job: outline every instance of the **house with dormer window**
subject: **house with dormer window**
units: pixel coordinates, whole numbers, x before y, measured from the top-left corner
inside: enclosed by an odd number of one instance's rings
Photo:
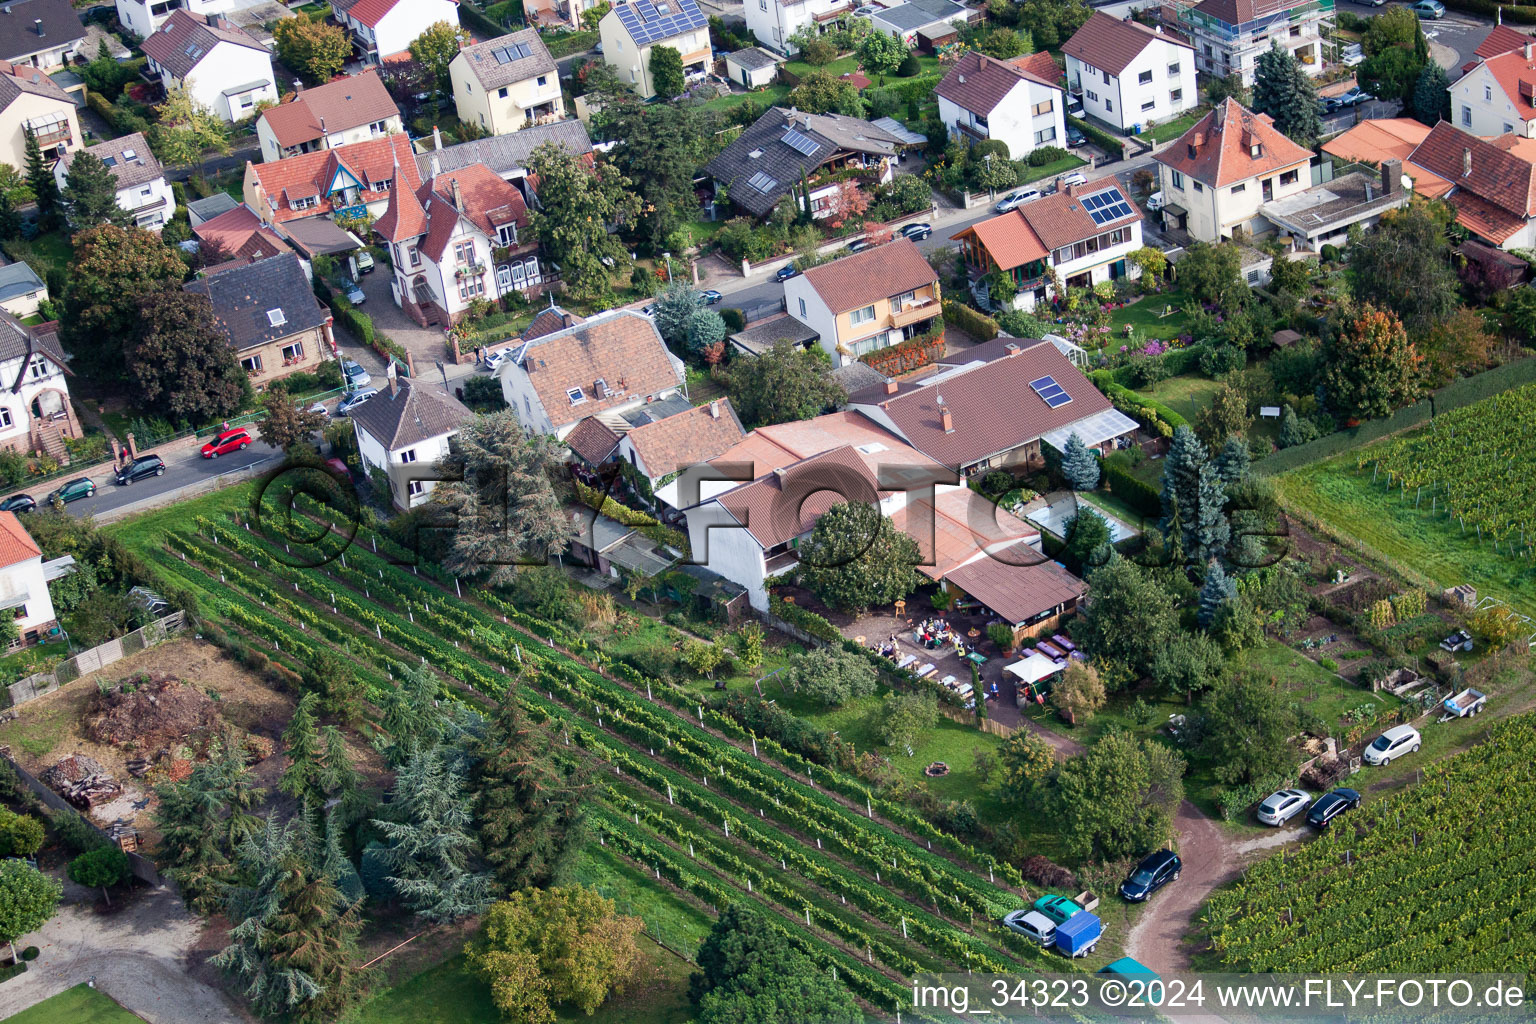
[[[151,151],[144,134],[136,132],[118,139],[100,143],[85,150],[101,159],[113,174],[116,182],[116,200],[119,207],[133,216],[135,225],[157,232],[174,216],[176,208],[174,196],[165,178],[162,166]],[[64,153],[52,170],[61,193],[66,186],[69,169],[78,151]]]
[[[400,111],[376,71],[371,69],[309,89],[301,89],[278,106],[266,109],[257,117],[256,128],[263,160],[276,160],[295,155],[343,146],[403,131]]]
[[[142,49],[148,60],[148,71],[159,78],[164,89],[184,87],[195,101],[229,123],[255,115],[258,102],[278,100],[270,52],[248,33],[232,24],[223,13],[193,14],[185,10],[176,10],[142,42]]]
[[[398,133],[362,142],[258,164],[247,161],[243,197],[246,205],[265,223],[278,227],[287,221],[320,216],[383,216],[399,173],[401,186],[415,191],[421,184],[407,135]]]
[[[231,263],[183,286],[185,291],[208,298],[215,326],[227,339],[254,386],[260,388],[292,373],[315,372],[322,363],[337,357],[330,312],[318,302],[311,288],[309,275],[296,254],[289,252],[250,263]]]
[[[394,274],[391,297],[413,320],[424,325],[448,325],[459,321],[476,300],[495,301],[510,295],[532,296],[541,293],[550,280],[539,258],[537,238],[528,230],[529,218],[522,192],[481,163],[435,174],[417,190],[399,189],[391,195],[387,209],[375,224],[375,230],[390,245]]]
[[[25,326],[7,312],[0,310],[0,448],[27,453],[36,452],[47,454],[68,463],[64,438],[82,438],[83,433],[71,402],[66,378],[69,374],[66,357],[58,342],[56,330]]]

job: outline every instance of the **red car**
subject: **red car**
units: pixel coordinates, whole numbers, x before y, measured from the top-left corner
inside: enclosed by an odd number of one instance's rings
[[[221,433],[202,447],[201,453],[204,458],[215,458],[222,454],[245,449],[252,443],[252,437],[246,429],[233,429]]]

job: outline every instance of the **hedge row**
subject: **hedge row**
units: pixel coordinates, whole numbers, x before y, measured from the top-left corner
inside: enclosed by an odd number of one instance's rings
[[[506,34],[507,29],[487,16],[478,6],[469,2],[461,2],[458,6],[459,19],[462,24],[475,31],[483,33],[485,39],[494,39]]]
[[[575,486],[579,499],[586,505],[601,514],[635,530],[654,542],[670,546],[686,554],[690,552],[688,537],[679,531],[666,526],[649,514],[629,507],[597,489],[577,481]]]
[[[932,75],[918,77],[902,81],[890,82],[884,87],[892,90],[899,96],[903,103],[909,103],[915,101],[920,103],[929,99],[932,95],[943,76]]]
[[[942,304],[943,314],[946,324],[952,325],[976,338],[980,342],[990,341],[997,337],[1000,330],[997,323],[991,318],[969,307],[952,300],[944,300]]]
[[[1148,483],[1134,476],[1119,466],[1111,462],[1106,461],[1101,464],[1101,473],[1104,481],[1112,494],[1144,515],[1151,517],[1160,517],[1162,513],[1160,492]]]
[[[1075,127],[1090,141],[1105,151],[1106,155],[1116,159],[1123,159],[1124,140],[1117,137],[1095,126],[1086,120],[1067,116],[1066,121],[1070,126]]]
[[[1446,7],[1492,18],[1499,14],[1502,7],[1502,21],[1530,24],[1536,24],[1536,8],[1501,4],[1488,0],[1443,0]]]
[[[1182,348],[1169,350],[1161,357],[1170,377],[1177,377],[1198,371],[1198,363],[1201,356],[1209,349],[1208,345],[1201,343]],[[1126,387],[1133,387],[1133,365],[1126,361],[1112,370],[1115,382]]]
[[[371,317],[366,313],[358,309],[343,297],[335,295],[327,284],[316,275],[313,287],[316,295],[331,311],[336,322],[385,359],[394,358],[401,367],[410,367],[407,352],[395,341],[376,329]]]
[[[1536,382],[1536,358],[1523,358],[1472,376],[1459,379],[1433,393],[1430,397],[1434,415],[1442,415],[1456,409],[1485,399],[1515,387]]]
[[[1162,403],[1131,390],[1115,382],[1111,370],[1101,369],[1090,372],[1089,377],[1097,388],[1109,398],[1116,409],[1137,420],[1145,429],[1164,437],[1171,437],[1177,427],[1187,425],[1188,421],[1179,413]]]

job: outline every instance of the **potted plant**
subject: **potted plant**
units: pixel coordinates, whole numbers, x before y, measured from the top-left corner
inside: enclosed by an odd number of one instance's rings
[[[987,636],[999,649],[1005,655],[1012,655],[1016,647],[1013,628],[1004,623],[995,623],[986,627]]]

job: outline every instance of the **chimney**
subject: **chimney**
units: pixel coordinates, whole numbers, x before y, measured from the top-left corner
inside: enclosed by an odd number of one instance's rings
[[[720,416],[719,400],[712,400],[709,407],[711,418],[718,420]]]
[[[889,395],[897,394],[899,386],[896,380],[890,379],[885,382],[885,393]]]
[[[456,177],[451,179],[453,203],[457,211],[463,214],[464,210],[461,191],[460,184]]]
[[[1472,156],[1470,148],[1464,148],[1462,159],[1462,175],[1466,176],[1470,175],[1472,167]]]
[[[946,434],[954,432],[953,419],[950,411],[947,406],[941,406],[939,409],[941,421],[941,426]]]
[[[1223,126],[1226,113],[1226,102],[1217,105],[1214,111],[1214,127],[1219,131]]]
[[[1523,51],[1525,60],[1528,62],[1533,59],[1533,45],[1530,41],[1524,44]]]
[[[776,477],[782,480],[787,476],[785,467],[776,467],[773,471]]]
[[[46,35],[43,27],[42,19],[34,19],[34,22],[36,33],[40,38]]]
[[[442,173],[439,158],[435,151],[430,158],[430,166],[431,178],[434,179]]]
[[[434,124],[432,133],[433,137],[433,149],[436,151],[443,149],[442,140],[442,136],[438,126]]]
[[[1374,200],[1374,184],[1368,181],[1365,183],[1365,198],[1368,203]]]
[[[1018,355],[1022,350],[1020,346],[1011,342],[1005,345],[1005,351],[1010,358]]]
[[[319,117],[319,124],[322,136],[323,140],[327,135],[324,116],[323,115]]]
[[[1384,195],[1395,195],[1401,188],[1402,165],[1400,160],[1393,159],[1383,161],[1381,166],[1382,174],[1382,190]]]

